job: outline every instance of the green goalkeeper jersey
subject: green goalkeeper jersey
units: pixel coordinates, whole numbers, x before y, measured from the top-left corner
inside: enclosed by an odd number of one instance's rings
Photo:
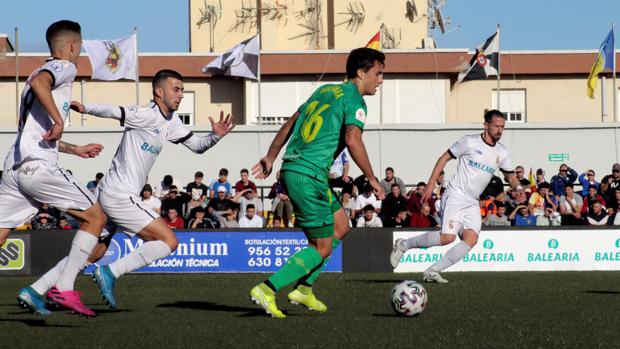
[[[323,181],[327,181],[330,168],[335,158],[345,148],[345,129],[347,125],[354,125],[363,130],[367,112],[366,104],[356,85],[350,81],[340,84],[330,84],[319,87],[305,103],[298,108],[299,116],[295,123],[292,135],[283,158],[282,170],[289,170],[306,174]]]

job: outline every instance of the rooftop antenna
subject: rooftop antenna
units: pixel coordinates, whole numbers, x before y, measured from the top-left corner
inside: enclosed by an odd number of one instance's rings
[[[384,49],[395,49],[400,46],[401,36],[401,28],[393,28],[389,29],[385,26],[382,26],[383,36],[383,42],[382,44]]]
[[[441,7],[445,6],[445,0],[429,0],[428,5],[429,29],[434,29],[439,28],[443,35],[444,33],[445,35],[447,26],[451,23],[451,17],[444,17],[441,11]]]
[[[303,37],[311,49],[320,49],[320,39],[323,37],[322,32],[323,31],[321,19],[321,4],[320,0],[305,0],[305,5],[303,10],[295,12],[295,16],[298,21],[303,21],[303,23],[298,23],[298,25],[306,29],[307,31],[301,34],[289,38],[289,41]]]
[[[201,14],[199,19],[196,24],[199,29],[204,25],[208,25],[210,33],[209,35],[210,39],[210,52],[214,52],[214,35],[215,37],[214,29],[217,24],[218,20],[221,19],[222,9],[221,0],[219,0],[219,5],[209,5],[206,0],[204,0],[204,8],[200,8],[199,10]]]
[[[338,14],[344,15],[348,16],[348,19],[335,25],[338,26],[343,24],[347,24],[347,29],[349,32],[356,33],[359,28],[363,23],[365,19],[365,9],[362,2],[349,2],[347,6],[346,12],[339,12]]]

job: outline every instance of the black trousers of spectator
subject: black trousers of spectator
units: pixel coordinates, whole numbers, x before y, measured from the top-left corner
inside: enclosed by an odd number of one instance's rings
[[[329,184],[331,188],[342,188],[343,192],[347,192],[352,193],[353,189],[353,183],[351,179],[348,183],[344,181],[342,177],[337,177],[339,178],[330,178],[329,180]]]
[[[582,219],[579,219],[572,215],[568,214],[569,215],[562,215],[561,218],[561,225],[564,226],[578,225],[582,225],[583,223]]]

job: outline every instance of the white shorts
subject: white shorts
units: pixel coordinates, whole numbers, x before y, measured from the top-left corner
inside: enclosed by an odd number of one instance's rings
[[[108,221],[113,222],[121,230],[128,235],[132,236],[137,234],[153,221],[160,217],[156,212],[142,204],[142,198],[126,193],[117,193],[109,191],[98,190],[98,201],[108,217]]]
[[[441,202],[441,207],[442,225],[441,230],[442,234],[446,234],[457,235],[462,238],[463,231],[466,229],[474,230],[479,235],[481,228],[482,222],[479,205],[477,204],[464,203],[461,199],[455,197],[451,197],[446,191]]]
[[[0,182],[0,228],[14,228],[23,224],[31,219],[38,213],[40,205],[45,203],[64,212],[68,210],[76,210],[83,211],[93,206],[96,201],[91,192],[78,180],[74,178],[71,174],[57,166],[51,167],[48,163],[40,161],[31,161],[21,165],[18,169],[5,169]]]

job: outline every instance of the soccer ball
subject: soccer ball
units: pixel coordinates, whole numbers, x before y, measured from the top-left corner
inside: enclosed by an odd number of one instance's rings
[[[391,299],[394,310],[400,315],[409,317],[416,316],[423,312],[428,303],[428,296],[424,287],[416,281],[406,280],[395,285],[392,290]]]

